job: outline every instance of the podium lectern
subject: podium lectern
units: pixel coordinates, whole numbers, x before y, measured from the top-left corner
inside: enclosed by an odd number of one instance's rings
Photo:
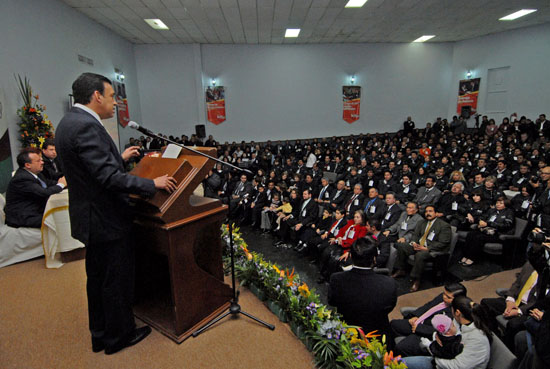
[[[232,297],[231,288],[224,283],[220,227],[227,213],[227,207],[218,200],[196,196],[192,194],[213,166],[212,160],[197,154],[183,150],[177,159],[171,159],[156,157],[144,157],[131,173],[135,175],[151,179],[167,174],[175,178],[178,183],[177,189],[171,194],[160,190],[151,199],[145,199],[132,195],[136,208],[136,214],[133,231],[136,244],[136,302],[134,308],[135,315],[173,340],[180,343],[190,336],[192,332],[227,308]],[[216,156],[216,149],[201,147],[196,150],[212,156]]]

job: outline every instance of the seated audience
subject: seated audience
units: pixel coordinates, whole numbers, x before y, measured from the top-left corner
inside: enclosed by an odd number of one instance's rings
[[[442,369],[461,368],[482,369],[486,368],[490,358],[490,345],[492,341],[492,334],[487,325],[485,311],[483,307],[475,303],[469,298],[463,295],[455,296],[451,304],[453,317],[458,324],[462,337],[462,342],[463,348],[461,353],[452,359],[446,359],[437,357],[425,356],[415,356],[405,357],[403,360],[409,369],[416,369],[433,368]],[[435,365],[431,362],[435,361]]]
[[[385,203],[382,220],[381,219],[380,224],[381,230],[385,230],[387,229],[397,222],[403,210],[399,204],[396,204],[396,198],[394,192],[387,192],[385,196]]]
[[[410,274],[413,283],[411,287],[411,292],[415,292],[419,289],[421,277],[424,267],[426,261],[433,258],[431,252],[438,252],[443,253],[448,252],[451,241],[451,229],[450,225],[441,219],[436,217],[436,212],[435,207],[431,205],[427,205],[425,211],[425,220],[418,222],[414,234],[410,243],[397,243],[396,248],[398,253],[396,263],[397,270],[393,275],[394,278],[406,275],[405,269],[407,268],[409,255],[414,255],[414,264]]]
[[[276,242],[276,246],[288,247],[288,244],[291,238],[291,234],[293,234],[299,238],[300,234],[317,219],[318,211],[318,206],[311,198],[312,193],[308,188],[303,191],[302,201],[297,210],[297,214],[291,214],[285,217],[281,220],[279,233],[280,241]]]
[[[428,205],[435,205],[438,201],[441,196],[441,191],[435,187],[435,177],[430,175],[426,177],[426,179],[424,187],[419,188],[415,199],[415,203],[417,203],[421,212],[425,212],[424,211]]]
[[[403,336],[405,338],[395,345],[394,352],[399,355],[407,356],[428,355],[427,351],[420,346],[421,337],[431,338],[435,330],[431,324],[432,318],[438,314],[444,314],[452,317],[451,304],[454,298],[459,295],[466,295],[467,291],[465,287],[460,283],[447,283],[444,287],[443,292],[422,306],[404,316],[404,319],[395,319],[390,322],[391,328],[395,337]]]
[[[496,242],[500,242],[499,236],[502,234],[511,234],[514,232],[515,218],[513,210],[509,208],[510,201],[504,197],[499,197],[496,201],[494,208],[490,208],[481,218],[478,224],[478,228],[467,235],[465,243],[461,247],[464,257],[460,260],[460,264],[467,266],[471,266],[475,260],[479,260],[481,254],[485,243]]]
[[[50,195],[61,192],[65,188],[66,184],[65,177],[61,177],[56,180],[48,180],[41,174],[44,163],[39,149],[24,149],[17,157],[17,163],[19,167],[9,182],[6,194],[6,204],[4,210],[6,218],[5,223],[11,227],[23,227],[40,228],[46,204]]]
[[[414,233],[417,223],[423,219],[418,213],[418,208],[417,204],[411,201],[406,204],[406,210],[402,212],[399,218],[393,225],[388,228],[383,232],[386,237],[393,242],[404,243],[409,243]]]
[[[388,316],[395,306],[397,301],[397,290],[395,282],[390,277],[374,273],[373,268],[378,250],[375,239],[370,238],[359,238],[351,247],[351,256],[353,267],[350,271],[336,273],[331,276],[328,292],[328,301],[330,305],[334,306],[348,324],[360,326],[364,332],[377,331],[378,334],[386,335],[386,340],[391,341],[391,335]]]

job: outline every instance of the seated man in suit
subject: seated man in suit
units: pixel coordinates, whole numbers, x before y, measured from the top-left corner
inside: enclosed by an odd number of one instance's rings
[[[415,260],[414,265],[411,271],[411,278],[413,281],[410,291],[415,292],[419,289],[421,276],[426,261],[432,258],[431,252],[448,252],[451,241],[451,226],[440,218],[436,218],[436,208],[432,205],[428,205],[425,210],[425,220],[418,222],[414,234],[410,243],[397,243],[396,248],[398,253],[396,263],[397,271],[391,276],[395,278],[407,275],[405,269],[407,266],[407,260],[410,255],[414,255]]]
[[[419,189],[416,196],[415,201],[418,205],[421,213],[423,213],[427,205],[435,205],[438,201],[442,194],[440,190],[435,187],[435,176],[427,176],[425,186],[420,188]]]
[[[409,243],[411,240],[415,230],[417,223],[423,219],[421,215],[418,214],[418,208],[417,204],[411,201],[407,203],[406,207],[406,211],[401,213],[400,218],[392,226],[388,228],[383,232],[385,236],[393,242],[396,240],[399,243]]]
[[[302,200],[296,213],[293,211],[298,216],[290,215],[281,219],[279,232],[280,240],[274,244],[277,246],[284,245],[288,247],[287,243],[290,241],[292,231],[298,234],[304,231],[308,227],[316,221],[318,214],[318,206],[312,199],[312,193],[308,188],[303,190]]]
[[[48,180],[41,174],[44,162],[38,149],[24,149],[17,157],[17,161],[19,168],[11,179],[7,188],[5,212],[7,225],[13,227],[23,227],[40,228],[47,201],[50,195],[61,192],[65,188],[66,184],[65,177],[60,177],[57,181]]]
[[[486,310],[492,319],[491,326],[494,330],[497,326],[495,316],[502,315],[508,320],[504,334],[504,342],[509,348],[514,349],[514,338],[517,333],[526,329],[524,324],[530,315],[530,311],[537,300],[538,285],[537,287],[538,274],[528,260],[523,266],[520,273],[517,274],[517,277],[508,290],[505,297],[487,298],[482,299],[480,304],[486,307]]]
[[[467,291],[465,287],[460,283],[449,283],[444,286],[444,291],[433,299],[412,312],[405,315],[404,319],[395,319],[390,322],[391,327],[394,337],[405,336],[405,338],[395,345],[394,352],[399,355],[408,356],[428,355],[428,352],[420,346],[421,338],[423,337],[431,339],[435,330],[431,323],[431,319],[438,314],[444,314],[452,318],[451,308],[451,304],[455,296],[462,295],[466,295]]]
[[[46,179],[56,181],[63,176],[57,156],[54,140],[50,138],[45,140],[42,146],[42,157],[44,164],[42,174]]]
[[[347,196],[347,191],[345,189],[345,181],[343,180],[339,180],[336,185],[336,189],[331,192],[329,204],[330,204],[330,208],[333,212],[337,209],[343,208],[343,206],[348,195]]]
[[[384,200],[380,199],[378,195],[378,191],[375,187],[370,187],[368,194],[368,199],[366,199],[364,207],[364,212],[368,220],[369,219],[376,219],[381,221],[383,217],[385,204]]]
[[[353,186],[353,191],[348,197],[344,205],[345,210],[348,215],[348,219],[352,219],[355,211],[362,209],[364,200],[364,195],[362,192],[362,185],[358,183]]]
[[[236,184],[234,191],[233,191],[229,200],[229,210],[230,208],[229,218],[236,219],[243,210],[244,204],[244,200],[251,196],[253,186],[251,182],[249,182],[246,174],[242,174],[240,177],[240,181]]]
[[[400,205],[396,204],[396,198],[394,192],[387,192],[385,196],[385,204],[384,208],[383,217],[381,221],[381,230],[385,230],[387,229],[397,222],[403,210]]]
[[[390,329],[388,315],[396,305],[397,299],[397,292],[396,283],[388,276],[377,274],[373,271],[378,251],[376,241],[371,237],[357,239],[351,247],[351,256],[354,267],[349,271],[336,273],[331,276],[328,292],[328,303],[337,308],[338,313],[342,314],[347,324],[360,326],[366,332],[377,331],[378,334],[386,335],[388,342],[392,342],[390,338]]]

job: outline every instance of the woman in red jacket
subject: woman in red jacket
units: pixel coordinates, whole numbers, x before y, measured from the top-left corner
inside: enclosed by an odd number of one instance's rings
[[[342,228],[341,228],[336,237],[330,240],[330,245],[325,252],[331,256],[322,261],[321,266],[321,276],[320,280],[328,281],[331,274],[340,270],[340,260],[348,260],[349,250],[352,244],[358,239],[366,236],[368,230],[366,226],[366,218],[365,213],[361,210],[357,210],[354,214],[353,219],[349,220],[347,224]]]

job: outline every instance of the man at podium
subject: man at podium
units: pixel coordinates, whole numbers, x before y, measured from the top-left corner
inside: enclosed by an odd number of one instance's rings
[[[132,213],[129,203],[129,193],[150,197],[160,188],[170,193],[176,189],[176,180],[166,175],[151,180],[131,175],[124,172],[124,161],[139,154],[136,146],[129,147],[120,155],[114,143],[100,120],[113,117],[116,103],[113,86],[108,78],[97,74],[85,73],[78,77],[72,86],[75,105],[63,118],[57,127],[55,145],[58,150],[69,191],[69,209],[72,236],[86,245],[86,264],[89,323],[92,339],[92,350],[97,353],[105,349],[105,354],[113,354],[144,339],[151,331],[151,327],[136,328],[132,308],[134,285],[134,245],[130,237],[132,222]]]

